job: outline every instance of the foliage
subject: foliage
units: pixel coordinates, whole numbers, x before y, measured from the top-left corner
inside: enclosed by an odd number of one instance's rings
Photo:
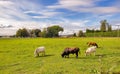
[[[84,37],[84,34],[82,30],[81,29],[78,33],[78,37]]]
[[[19,37],[29,37],[30,35],[26,28],[22,28],[24,29],[20,29],[16,32],[16,36]]]
[[[108,30],[109,32],[113,30],[112,29],[111,25],[108,24]]]
[[[94,29],[90,30],[91,29],[86,29],[86,33],[93,33],[94,31]]]
[[[120,36],[120,32],[116,31],[118,30],[112,30],[114,31],[102,32],[98,32],[90,33],[86,33],[86,37],[118,37],[118,33]]]
[[[47,37],[47,31],[45,27],[41,33],[41,37]]]
[[[100,20],[101,25],[100,29],[102,32],[106,32],[106,30],[107,20],[102,20],[101,22]]]
[[[73,36],[76,37],[76,33],[74,33]]]
[[[49,27],[47,29],[47,37],[58,37],[59,36],[58,33],[59,31],[63,31],[63,28],[57,25]]]
[[[26,28],[20,29],[16,32],[16,36],[19,37],[41,37],[39,36],[44,37],[58,37],[59,36],[58,33],[59,31],[63,31],[63,28],[57,25],[53,25],[55,26],[51,26],[43,29],[45,30],[42,31],[42,33],[40,29],[34,29],[29,32],[28,32]]]
[[[111,25],[106,21],[108,20],[103,20],[99,22],[101,23],[100,30],[96,30],[92,29],[93,30],[87,29],[86,30],[86,36],[89,37],[117,37],[118,33],[117,31],[113,31]]]
[[[31,31],[31,36],[34,37],[40,37],[41,30],[39,29],[34,29],[32,30]]]

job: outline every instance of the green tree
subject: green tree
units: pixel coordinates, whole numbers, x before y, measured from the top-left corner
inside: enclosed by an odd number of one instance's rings
[[[16,36],[19,37],[29,37],[30,35],[26,28],[22,28],[24,29],[20,29],[16,32]]]
[[[102,32],[106,32],[107,20],[103,20],[99,22],[101,23],[101,25],[100,29]]]
[[[20,30],[17,30],[16,35],[16,37],[21,37],[22,35],[22,29],[18,29]]]
[[[48,27],[47,30],[47,37],[58,37],[59,36],[58,33],[59,31],[63,31],[63,28],[57,25],[53,25],[55,26]]]
[[[41,37],[47,37],[47,31],[45,27],[41,33]]]
[[[108,24],[108,30],[109,32],[113,30],[112,29],[111,25]]]
[[[86,33],[93,33],[94,31],[94,29],[90,30],[91,29],[86,29]]]
[[[84,34],[82,30],[81,29],[78,33],[78,37],[84,37]]]
[[[76,33],[74,33],[73,36],[76,37]]]
[[[35,29],[31,30],[31,36],[34,37],[40,37],[40,34],[41,30],[39,29]]]

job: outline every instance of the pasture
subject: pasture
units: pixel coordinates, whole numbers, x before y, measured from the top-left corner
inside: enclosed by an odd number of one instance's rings
[[[120,74],[120,38],[1,38],[0,41],[0,74],[100,74],[100,72],[104,73],[106,74],[107,72],[110,74],[114,73],[119,74]],[[80,53],[77,59],[75,56],[75,55],[70,54],[69,58],[62,58],[61,55],[62,51],[67,47],[79,47],[81,52],[81,55]],[[99,47],[100,48],[97,48],[96,56],[93,55],[93,54],[90,56],[85,56],[85,51],[88,47],[86,43],[90,41],[92,41],[97,43]],[[46,54],[44,57],[40,56],[36,58],[34,56],[34,49],[40,46],[45,46],[46,50]]]

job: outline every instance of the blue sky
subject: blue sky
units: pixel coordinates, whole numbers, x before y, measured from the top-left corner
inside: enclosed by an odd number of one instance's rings
[[[84,30],[87,28],[94,28],[99,29],[100,25],[100,21],[106,19],[111,25],[115,25],[120,24],[120,0],[0,0],[0,35],[10,35],[15,34],[16,30],[17,30],[20,28],[26,28],[30,29],[39,28],[41,29],[50,26],[55,25],[59,25],[64,28],[64,29],[66,33],[71,32],[76,32],[79,30]]]

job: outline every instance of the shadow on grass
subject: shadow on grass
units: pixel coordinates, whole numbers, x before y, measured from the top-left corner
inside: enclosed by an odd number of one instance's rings
[[[47,54],[44,56],[40,55],[37,57],[35,58],[44,57],[50,57],[55,55],[53,54]]]
[[[98,57],[94,56],[86,56],[82,57],[78,57],[81,59],[98,59]]]
[[[65,58],[63,59],[98,59],[98,57],[94,56],[86,56],[82,57],[84,56],[79,56],[78,58],[74,57],[70,57],[68,58],[69,57]]]
[[[0,53],[7,53],[11,51],[9,51],[0,51]]]
[[[95,56],[101,57],[105,57],[107,55],[103,54],[96,54]]]

